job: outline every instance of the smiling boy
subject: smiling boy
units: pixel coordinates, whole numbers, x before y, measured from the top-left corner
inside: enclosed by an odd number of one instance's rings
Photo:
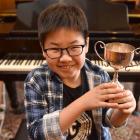
[[[135,100],[131,91],[120,89],[117,85],[110,82],[110,79],[108,74],[98,66],[94,65],[86,58],[86,54],[88,51],[89,46],[88,25],[86,17],[83,11],[78,7],[72,5],[68,5],[61,3],[50,6],[41,12],[38,22],[38,29],[39,39],[44,57],[47,63],[31,71],[25,81],[25,104],[27,120],[27,126],[30,139],[37,140],[65,140],[63,139],[72,140],[110,140],[111,138],[108,127],[119,127],[125,124],[127,119],[134,109],[136,105]],[[122,104],[118,104],[121,100]]]

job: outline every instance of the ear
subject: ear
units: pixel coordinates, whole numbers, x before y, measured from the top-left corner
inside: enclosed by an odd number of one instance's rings
[[[88,52],[89,46],[89,37],[87,37],[86,40],[86,54]]]
[[[43,51],[42,51],[44,59],[45,57],[46,59],[46,53]]]
[[[43,57],[46,58],[46,53],[44,52],[42,47],[41,46]]]

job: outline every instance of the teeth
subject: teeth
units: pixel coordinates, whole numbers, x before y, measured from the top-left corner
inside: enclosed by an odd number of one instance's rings
[[[73,66],[62,66],[62,68],[68,69],[72,67]]]

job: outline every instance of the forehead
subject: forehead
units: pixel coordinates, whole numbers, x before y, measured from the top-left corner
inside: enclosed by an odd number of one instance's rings
[[[73,30],[74,29],[62,28],[58,28],[57,30],[49,32],[46,36],[45,41],[46,42],[51,42],[49,41],[53,42],[51,41],[56,42],[66,42],[79,41],[83,41],[84,39],[84,38],[81,32]]]

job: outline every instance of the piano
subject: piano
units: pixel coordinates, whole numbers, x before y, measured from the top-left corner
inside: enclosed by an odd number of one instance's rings
[[[53,0],[55,1],[49,0],[27,1],[18,0],[17,4],[15,0],[16,8],[12,14],[7,14],[0,15],[0,81],[5,79],[10,80],[23,81],[29,72],[34,68],[42,64],[46,63],[42,55],[41,49],[38,41],[37,26],[37,18],[39,14],[44,8],[50,4],[57,2],[61,2],[61,0]],[[64,2],[77,4],[81,6],[85,12],[89,23],[90,41],[90,45],[89,52],[87,55],[88,58],[92,60],[93,63],[99,65],[109,72],[110,76],[114,75],[113,74],[113,69],[107,66],[106,63],[100,60],[97,57],[94,51],[94,43],[100,40],[104,42],[117,42],[117,41],[121,42],[128,43],[136,47],[140,47],[140,34],[135,34],[128,20],[128,9],[126,5],[117,3],[117,4],[104,0],[67,0]],[[120,70],[119,77],[119,81],[140,81],[140,57],[136,55],[132,64],[136,64],[139,66],[130,67],[128,71],[125,71],[125,69]],[[118,21],[112,20],[111,25],[108,24],[113,17],[117,18]],[[107,15],[114,10],[114,15]],[[100,53],[103,54],[103,50],[99,50]],[[107,12],[103,12],[104,9]],[[119,13],[116,12],[119,11]]]

